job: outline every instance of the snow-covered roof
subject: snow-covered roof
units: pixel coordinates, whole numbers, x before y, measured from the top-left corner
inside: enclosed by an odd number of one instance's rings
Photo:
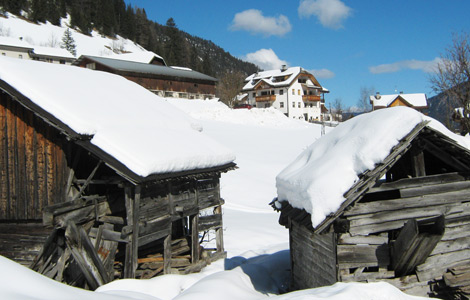
[[[0,36],[0,45],[8,46],[13,47],[19,48],[23,48],[27,50],[32,50],[34,46],[23,40],[18,38],[14,38],[10,37]]]
[[[387,107],[391,105],[397,98],[401,98],[413,107],[427,107],[427,96],[423,93],[415,93],[411,94],[401,94],[381,95],[379,94],[370,96],[370,100],[371,104],[375,107]]]
[[[262,80],[268,84],[272,86],[283,86],[290,85],[295,78],[299,75],[302,70],[302,67],[292,67],[285,69],[279,69],[271,70],[260,72],[255,73],[247,77],[245,80],[247,82],[243,88],[243,90],[249,90],[253,89],[260,80]],[[275,79],[287,76],[287,78],[279,81]]]
[[[143,63],[150,64],[155,59],[164,62],[164,59],[160,56],[150,51],[142,51],[138,52],[124,53],[119,54],[113,53],[105,57],[109,58],[127,61],[130,61]]]
[[[92,56],[88,56],[84,55],[79,58],[74,64],[79,65],[84,59],[88,59],[95,62],[106,66],[112,69],[121,71],[126,72],[132,72],[150,74],[155,75],[177,77],[182,78],[186,78],[216,82],[217,79],[202,73],[188,69],[182,69],[159,65],[155,65],[146,63],[142,63],[131,61],[127,61],[123,60]]]
[[[60,48],[45,47],[39,46],[34,46],[33,52],[38,55],[45,56],[59,57],[64,58],[71,59],[75,59],[75,57],[69,52],[66,49]]]
[[[231,163],[234,159],[233,153],[206,136],[202,132],[202,127],[193,119],[161,98],[137,84],[117,75],[77,67],[26,60],[11,59],[0,56],[0,79],[60,122],[59,127],[67,127],[78,135],[90,135],[90,143],[111,156],[138,176],[145,177],[152,174],[160,174],[216,167]]]
[[[389,155],[392,148],[396,145],[419,124],[424,121],[431,121],[427,126],[447,136],[465,148],[470,149],[470,139],[452,133],[437,121],[428,117],[413,109],[402,106],[379,110],[369,113],[360,115],[341,124],[329,133],[311,145],[277,176],[276,183],[279,201],[288,201],[291,206],[300,209],[304,209],[311,214],[312,224],[314,228],[326,219],[328,215],[337,211],[345,200],[344,195],[359,179],[359,175],[375,168],[376,164],[380,163]]]

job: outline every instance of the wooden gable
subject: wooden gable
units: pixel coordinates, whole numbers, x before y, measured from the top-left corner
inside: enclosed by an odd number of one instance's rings
[[[413,105],[412,105],[406,101],[403,97],[399,96],[398,95],[389,105],[389,107],[402,106],[413,107]]]

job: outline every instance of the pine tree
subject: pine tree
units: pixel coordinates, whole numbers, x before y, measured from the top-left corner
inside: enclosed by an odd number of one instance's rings
[[[76,56],[76,47],[75,42],[73,38],[72,33],[69,28],[67,28],[62,38],[61,48],[65,49],[73,55]]]

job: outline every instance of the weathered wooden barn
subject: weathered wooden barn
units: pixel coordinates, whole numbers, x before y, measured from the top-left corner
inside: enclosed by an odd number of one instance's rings
[[[151,63],[145,63],[93,56],[83,55],[73,63],[81,67],[117,74],[137,83],[142,86],[160,96],[191,99],[211,99],[215,97],[215,90],[217,79],[207,75],[187,68],[173,67]]]
[[[280,224],[289,228],[292,275],[291,290],[331,285],[336,282],[362,282],[387,281],[409,294],[453,299],[468,299],[470,292],[470,151],[460,137],[452,134],[440,125],[423,117],[394,143],[389,152],[370,168],[366,168],[348,185],[338,206],[321,218],[312,220],[312,214],[323,204],[318,202],[311,207],[300,207],[294,196],[273,201],[273,207],[280,212]],[[380,144],[367,142],[367,133],[354,140],[354,135],[361,129],[359,117],[353,123],[339,126],[329,134],[351,127],[340,139],[338,135],[330,138],[331,149],[319,140],[305,154],[297,159],[295,169],[303,170],[296,175],[294,169],[285,170],[278,181],[278,195],[284,194],[280,189],[302,189],[297,185],[301,180],[316,181],[318,177],[308,175],[313,168],[327,169],[346,162],[339,158],[330,160],[322,156],[313,164],[301,163],[307,156],[315,157],[314,149],[324,148],[326,153],[348,145],[345,139],[360,144],[351,157],[355,164],[361,164],[361,147],[374,146],[380,151]],[[397,125],[396,121],[409,122],[413,119],[405,117],[401,120],[401,116],[409,113],[409,109],[394,109],[397,115],[390,124],[384,127],[370,123],[377,138],[386,140],[388,130]],[[332,186],[341,186],[346,172],[333,172],[328,175],[333,182]],[[387,108],[376,120],[385,119]],[[290,176],[289,182],[283,181]],[[420,114],[415,112],[417,119]],[[328,199],[328,189],[325,194]]]
[[[61,282],[92,289],[117,278],[149,278],[159,274],[195,272],[211,262],[226,255],[223,244],[221,207],[224,201],[220,196],[219,179],[221,174],[235,167],[232,153],[200,133],[186,116],[166,102],[143,88],[119,76],[70,66],[54,65],[38,62],[0,58],[0,254]]]

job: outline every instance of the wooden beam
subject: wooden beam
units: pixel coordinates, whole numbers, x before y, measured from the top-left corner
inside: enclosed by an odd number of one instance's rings
[[[127,215],[127,226],[132,230],[129,234],[129,242],[126,246],[126,251],[124,273],[124,278],[135,278],[135,272],[137,268],[138,251],[139,231],[139,208],[140,202],[141,186],[137,185],[134,189],[134,194],[131,186],[125,186],[125,203]]]
[[[220,225],[221,226],[216,229],[216,246],[217,252],[224,252],[223,230],[222,210],[222,206],[218,206],[214,209],[214,213],[221,216]]]
[[[425,164],[424,155],[422,147],[421,148],[418,141],[418,145],[414,145],[410,150],[412,165],[412,176],[415,177],[422,177],[426,176]]]
[[[199,216],[197,213],[196,215],[190,216],[191,232],[191,263],[197,263],[199,260],[200,255],[199,246]]]
[[[73,201],[79,198],[83,193],[86,188],[89,184],[93,178],[99,167],[102,163],[102,161],[101,159],[92,171],[88,177],[85,182],[80,189],[78,193],[72,198],[72,202]]]
[[[170,225],[170,230],[169,228],[170,233],[164,240],[164,249],[163,258],[164,260],[163,264],[163,268],[164,274],[171,274],[171,258],[172,254],[171,239],[171,223]]]
[[[416,267],[424,262],[441,239],[444,232],[445,220],[443,215],[435,219],[419,222],[414,219],[408,221],[400,232],[392,247],[392,267],[398,277],[410,274]]]

